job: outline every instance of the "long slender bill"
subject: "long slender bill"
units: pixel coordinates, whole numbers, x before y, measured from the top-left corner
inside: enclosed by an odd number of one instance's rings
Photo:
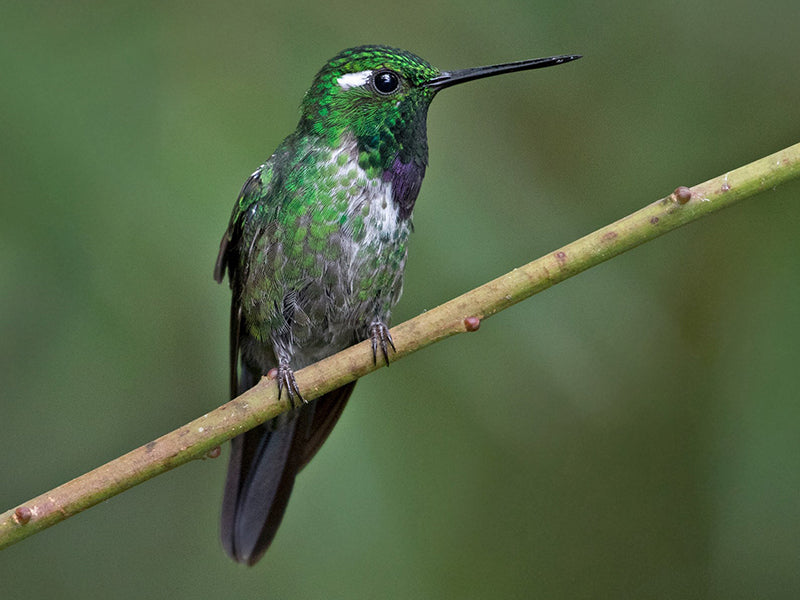
[[[581,55],[560,55],[551,57],[524,60],[494,65],[442,72],[437,76],[427,81],[424,85],[438,91],[447,87],[464,82],[506,73],[541,68],[558,65],[581,58]]]

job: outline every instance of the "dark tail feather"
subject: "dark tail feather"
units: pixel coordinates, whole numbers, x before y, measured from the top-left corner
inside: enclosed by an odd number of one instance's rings
[[[341,414],[356,383],[352,382],[319,398],[289,414],[277,418],[233,439],[222,509],[221,532],[222,543],[227,554],[236,561],[253,565],[263,556],[276,534],[288,502],[296,475],[311,459],[324,442]]]

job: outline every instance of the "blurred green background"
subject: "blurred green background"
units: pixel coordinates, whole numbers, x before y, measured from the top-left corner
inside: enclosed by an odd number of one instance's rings
[[[799,141],[800,6],[797,1],[557,2],[327,2],[296,0],[289,2],[5,2],[0,9],[0,426],[0,509],[5,510],[183,424],[227,400],[227,287],[214,285],[211,266],[240,185],[296,124],[300,99],[321,64],[344,47],[377,41],[410,49],[444,69],[561,53],[583,53],[579,63],[473,83],[441,93],[429,114],[430,167],[417,207],[404,296],[395,313],[395,324],[639,208],[680,186],[695,184]],[[200,461],[155,479],[0,553],[0,595],[4,598],[598,598],[800,598],[800,401],[797,366],[800,331],[800,182],[793,182],[630,252],[484,322],[480,332],[434,346],[362,380],[330,442],[300,477],[281,530],[265,560],[249,570],[224,557],[216,534],[226,458]]]

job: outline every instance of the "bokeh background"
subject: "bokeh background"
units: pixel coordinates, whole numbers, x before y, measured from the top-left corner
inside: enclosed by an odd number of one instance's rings
[[[179,426],[226,401],[228,291],[210,278],[219,241],[240,185],[296,124],[300,99],[318,68],[341,48],[376,41],[407,48],[446,69],[562,53],[582,53],[581,62],[478,82],[442,92],[429,111],[430,167],[417,207],[405,292],[394,318],[398,323],[666,195],[678,185],[693,185],[799,141],[800,6],[795,0],[569,3],[557,1],[293,2],[2,2],[0,38],[0,508],[5,510]],[[300,477],[280,533],[266,558],[252,570],[233,564],[222,554],[216,533],[226,458],[197,462],[157,478],[0,553],[0,596],[7,598],[87,598],[800,598],[800,316],[800,182],[793,182],[630,252],[494,317],[473,334],[439,344],[362,380],[331,440]]]

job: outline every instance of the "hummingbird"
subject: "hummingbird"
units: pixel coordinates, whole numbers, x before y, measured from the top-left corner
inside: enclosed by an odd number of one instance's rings
[[[580,55],[563,55],[443,72],[411,52],[382,45],[366,45],[343,50],[322,67],[302,100],[299,126],[243,184],[221,243],[213,277],[221,283],[227,270],[232,296],[230,316],[230,395],[236,398],[268,374],[276,378],[280,397],[285,391],[294,409],[233,439],[222,506],[221,538],[225,553],[238,562],[253,565],[262,557],[276,535],[298,472],[313,458],[332,430],[355,386],[353,381],[308,403],[302,398],[294,372],[362,340],[370,339],[373,359],[387,362],[394,345],[389,329],[391,310],[400,298],[414,205],[428,164],[426,119],[429,105],[438,92],[453,85],[490,76],[557,65],[578,59]]]

